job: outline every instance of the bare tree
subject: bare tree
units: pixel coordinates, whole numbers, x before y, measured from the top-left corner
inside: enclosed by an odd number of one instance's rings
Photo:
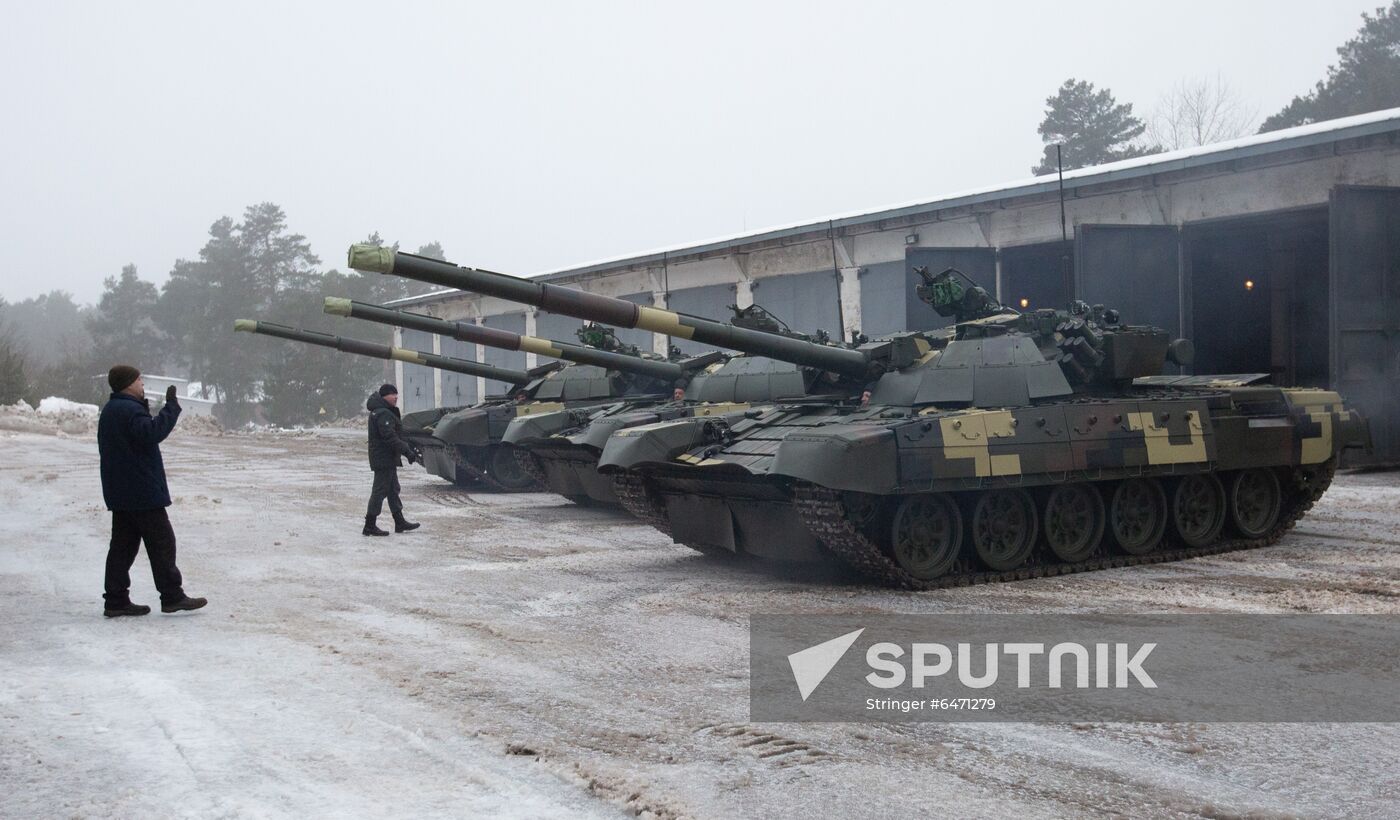
[[[1166,150],[1195,147],[1240,137],[1255,132],[1259,108],[1251,105],[1218,75],[1214,79],[1204,78],[1185,79],[1161,96],[1148,124],[1148,138]]]

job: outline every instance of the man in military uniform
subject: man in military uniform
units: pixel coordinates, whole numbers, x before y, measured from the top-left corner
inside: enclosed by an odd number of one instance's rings
[[[164,613],[198,609],[206,605],[206,599],[188,597],[183,590],[181,573],[176,565],[176,540],[166,510],[171,502],[159,444],[172,432],[181,411],[173,385],[167,389],[165,403],[158,415],[152,418],[140,372],[134,367],[118,365],[109,370],[108,381],[113,392],[101,411],[97,433],[103,498],[112,515],[112,530],[105,572],[104,615],[110,617],[146,615],[151,607],[133,603],[129,598],[130,570],[143,541]]]
[[[421,453],[402,437],[397,388],[392,384],[384,384],[377,392],[370,395],[366,405],[370,414],[368,422],[368,461],[374,477],[363,532],[367,536],[386,536],[390,533],[376,527],[376,520],[386,499],[395,523],[395,532],[402,533],[416,529],[421,525],[407,520],[403,514],[397,470],[401,456],[406,457],[410,464],[421,459]]]

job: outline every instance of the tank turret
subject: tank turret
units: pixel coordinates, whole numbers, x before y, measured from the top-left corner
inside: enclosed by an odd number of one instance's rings
[[[235,321],[234,330],[270,336],[297,342],[335,349],[344,352],[369,357],[403,362],[506,382],[516,386],[523,386],[536,378],[529,373],[446,356],[290,327],[265,321],[242,319]]]
[[[714,346],[821,369],[862,380],[881,370],[871,361],[877,352],[819,343],[788,334],[775,333],[682,314],[606,296],[472,268],[365,244],[356,244],[349,251],[349,266],[357,270],[388,274],[492,296],[537,307],[546,311],[618,327],[640,329]]]
[[[922,279],[916,294],[939,314],[956,319],[953,331],[912,332],[867,342],[852,350],[774,328],[767,312],[739,311],[734,322],[727,324],[568,288],[470,268],[369,245],[355,245],[350,250],[350,266],[521,302],[553,312],[624,327],[645,329],[832,372],[851,380],[878,380],[873,403],[989,407],[1030,403],[1131,383],[1132,379],[1160,375],[1167,361],[1190,361],[1189,342],[1172,340],[1163,329],[1120,324],[1116,312],[1099,307],[1066,311],[1045,310],[1024,314],[999,304],[993,296],[955,268],[932,274],[925,268],[914,269]]]

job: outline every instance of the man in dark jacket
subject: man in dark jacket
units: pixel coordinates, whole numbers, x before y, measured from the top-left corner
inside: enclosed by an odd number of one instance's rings
[[[386,497],[395,523],[395,532],[401,533],[416,529],[421,525],[405,519],[399,495],[400,489],[397,473],[401,455],[407,458],[410,464],[422,457],[417,449],[402,437],[397,387],[385,383],[376,393],[370,395],[366,405],[370,414],[368,422],[368,459],[374,478],[363,531],[366,536],[386,536],[390,533],[377,528],[376,521]]]
[[[152,417],[139,370],[120,364],[109,371],[108,380],[113,393],[99,415],[98,432],[101,483],[106,507],[112,511],[112,531],[105,572],[104,615],[110,617],[145,615],[151,607],[132,603],[129,596],[130,571],[140,546],[144,540],[155,584],[160,594],[163,613],[197,609],[208,603],[204,598],[189,598],[182,589],[182,576],[176,565],[176,540],[165,508],[171,503],[159,445],[173,430],[181,411],[173,385],[167,390],[165,405],[156,417]]]

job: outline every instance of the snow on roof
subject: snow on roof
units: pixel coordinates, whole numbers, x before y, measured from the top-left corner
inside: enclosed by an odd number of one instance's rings
[[[1210,144],[1160,153],[1063,172],[1065,189],[1121,178],[1129,178],[1182,169],[1391,131],[1400,130],[1400,107],[1330,120]],[[908,214],[949,208],[1056,189],[1058,177],[1048,174],[869,210],[854,211],[815,220],[807,220],[635,253],[539,272],[525,278],[546,280],[660,259],[665,255],[685,255],[799,233],[893,218]],[[388,303],[405,304],[429,301],[460,292],[455,289],[445,289]]]

